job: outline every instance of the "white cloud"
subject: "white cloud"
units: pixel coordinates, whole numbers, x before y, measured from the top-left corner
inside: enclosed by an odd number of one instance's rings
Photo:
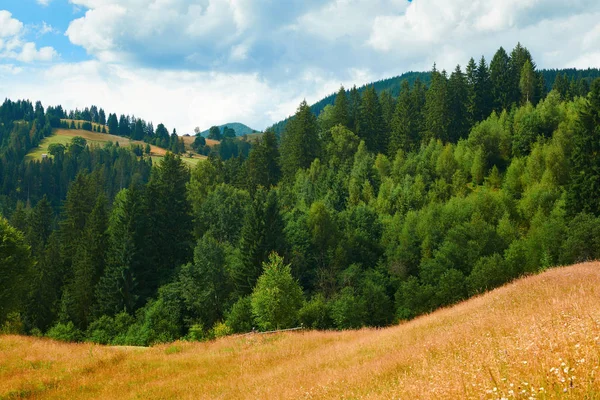
[[[93,61],[88,63],[58,64],[46,71],[31,69],[16,72],[17,79],[1,84],[20,97],[16,84],[27,87],[32,98],[40,97],[46,103],[60,103],[68,107],[83,107],[93,103],[119,113],[132,113],[186,132],[198,125],[202,127],[238,120],[260,129],[292,113],[304,97],[310,103],[336,91],[341,83],[346,87],[400,74],[409,70],[428,70],[435,61],[439,68],[449,70],[483,54],[489,60],[499,46],[510,51],[519,41],[528,48],[540,67],[600,67],[600,3],[596,0],[452,0],[253,0],[68,0],[72,5],[85,10],[85,14],[71,22],[65,34],[72,43],[85,49]],[[0,57],[24,62],[56,59],[58,55],[51,49],[39,49],[23,40],[23,25],[6,12],[0,12]],[[41,31],[52,29],[43,25]]]
[[[23,23],[16,19],[12,18],[12,14],[8,11],[4,10],[0,10],[0,38],[12,37],[18,35],[22,32],[23,28]]]
[[[38,49],[35,43],[23,40],[24,28],[22,22],[13,18],[11,13],[5,10],[0,10],[0,59],[12,59],[27,63],[31,63],[37,61],[48,62],[57,58],[58,54],[53,47],[43,47]],[[41,29],[46,31],[52,28],[44,22]]]
[[[20,53],[17,55],[16,59],[23,62],[30,63],[36,61],[42,61],[46,62],[51,61],[58,55],[54,48],[50,47],[43,47],[38,50],[35,44],[36,43],[28,42],[23,45]]]
[[[44,21],[43,20],[41,25],[36,25],[35,28],[37,29],[37,33],[38,37],[45,36],[43,35],[50,34],[58,34],[61,32],[60,31]]]
[[[48,6],[52,0],[36,0],[37,3],[43,6]]]
[[[196,125],[204,128],[227,122],[243,122],[256,129],[263,129],[285,116],[293,114],[299,103],[305,98],[310,102],[314,102],[336,90],[342,82],[327,78],[319,71],[309,71],[296,81],[286,82],[284,86],[274,86],[254,73],[228,73],[181,71],[160,71],[155,69],[135,68],[96,61],[78,63],[61,63],[46,69],[32,67],[18,70],[12,69],[0,70],[0,76],[11,74],[11,79],[0,79],[0,93],[14,99],[23,98],[42,101],[44,105],[61,105],[70,109],[81,108],[95,104],[109,112],[134,115],[158,123],[164,123],[170,129],[176,128],[179,133],[191,133]],[[354,71],[357,75],[364,72]]]
[[[435,61],[447,68],[452,68],[451,62],[465,63],[471,56],[475,57],[482,53],[489,57],[501,45],[510,49],[519,41],[529,48],[541,67],[560,67],[578,58],[581,52],[586,52],[585,41],[580,40],[589,30],[597,32],[598,26],[597,14],[600,10],[600,4],[595,0],[575,0],[567,2],[560,0],[507,0],[503,1],[469,0],[413,0],[403,15],[381,15],[375,18],[372,25],[372,31],[367,43],[381,54],[388,54],[399,50],[404,54],[394,58],[405,63],[418,63],[421,68],[428,66]],[[566,34],[556,35],[558,31],[563,32],[568,27]]]

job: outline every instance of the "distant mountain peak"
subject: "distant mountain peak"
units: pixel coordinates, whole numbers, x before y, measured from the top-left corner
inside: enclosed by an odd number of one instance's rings
[[[223,128],[228,127],[235,130],[237,136],[242,136],[247,134],[251,134],[257,132],[257,131],[253,129],[242,123],[236,122],[225,123],[227,124],[217,125],[223,134]],[[207,137],[209,133],[210,128],[201,132],[202,137]]]

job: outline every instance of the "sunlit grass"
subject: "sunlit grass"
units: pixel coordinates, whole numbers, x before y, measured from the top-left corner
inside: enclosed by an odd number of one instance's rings
[[[142,146],[145,149],[146,143],[139,141],[133,141],[128,138],[104,133],[92,132],[84,130],[60,129],[54,129],[52,135],[43,139],[38,147],[30,151],[25,158],[28,160],[38,160],[42,158],[42,154],[48,154],[48,148],[52,143],[68,145],[74,137],[79,136],[87,140],[88,145],[102,146],[109,142],[118,143],[122,147],[127,147],[133,144]],[[154,164],[160,162],[167,151],[157,146],[151,145],[151,154]],[[194,158],[190,158],[185,155],[181,157],[184,162],[193,167],[200,161],[207,157],[195,154]]]
[[[145,348],[97,346],[89,344],[62,344],[50,340],[11,336],[0,337],[0,398],[26,396],[37,398],[241,398],[264,399],[281,398],[320,399],[324,398],[443,399],[497,399],[600,398],[600,384],[596,378],[600,364],[600,265],[595,262],[572,267],[555,269],[517,282],[466,302],[391,328],[338,332],[306,332],[224,338],[210,343],[177,343]]]

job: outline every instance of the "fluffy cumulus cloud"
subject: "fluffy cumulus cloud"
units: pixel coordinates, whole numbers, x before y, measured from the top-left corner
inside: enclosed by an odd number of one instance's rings
[[[38,49],[35,43],[23,40],[24,26],[22,22],[14,18],[10,12],[5,10],[0,10],[0,60],[5,59],[10,59],[28,63],[39,61],[47,62],[55,59],[58,55],[54,48],[48,46]]]
[[[108,112],[134,115],[158,123],[164,123],[170,129],[176,128],[179,133],[192,133],[196,125],[203,129],[227,122],[242,122],[258,130],[290,114],[304,98],[313,102],[334,91],[340,83],[323,77],[320,73],[306,74],[298,81],[283,87],[274,87],[256,73],[233,73],[167,70],[160,70],[153,68],[142,68],[98,61],[88,61],[79,63],[60,63],[45,69],[8,65],[0,66],[0,93],[10,98],[26,98],[40,100],[46,105],[62,105],[68,109],[81,108],[94,104],[104,108]],[[355,79],[366,78],[356,71]]]
[[[562,0],[505,0],[501,1],[471,0],[414,0],[402,14],[390,14],[377,16],[373,22],[373,28],[368,41],[370,46],[385,55],[398,50],[403,54],[395,56],[396,60],[423,66],[423,61],[431,63],[436,61],[449,69],[453,64],[466,62],[469,56],[488,55],[499,46],[512,47],[519,41],[529,48],[540,65],[544,67],[554,67],[577,66],[581,54],[589,54],[591,50],[581,38],[599,31],[600,3],[595,0],[575,0],[566,2]]]
[[[72,45],[86,49],[90,63],[56,64],[49,71],[6,68],[0,72],[15,77],[5,89],[29,85],[18,77],[34,73],[40,76],[35,82],[48,82],[37,93],[52,102],[81,107],[93,103],[118,112],[131,113],[187,131],[198,125],[203,129],[211,125],[239,120],[260,129],[291,114],[303,97],[311,102],[335,91],[341,85],[358,85],[411,70],[427,70],[436,62],[440,68],[453,69],[456,64],[465,65],[469,58],[484,55],[489,59],[498,47],[503,46],[509,50],[519,42],[528,47],[540,67],[600,67],[600,3],[596,0],[452,0],[227,0],[68,0],[72,5],[85,13],[71,21],[65,34]],[[38,49],[22,39],[23,25],[9,14],[0,12],[0,57],[22,62],[56,58],[54,49]]]

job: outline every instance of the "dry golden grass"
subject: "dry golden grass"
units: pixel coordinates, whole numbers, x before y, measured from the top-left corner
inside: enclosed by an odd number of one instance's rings
[[[499,399],[600,398],[600,383],[596,378],[600,362],[600,263],[589,263],[571,267],[554,269],[539,275],[527,278],[466,302],[391,328],[340,332],[309,332],[224,338],[210,343],[177,343],[144,349],[94,346],[90,344],[62,344],[47,340],[13,336],[0,337],[0,397],[66,398],[75,399],[100,398],[184,398],[321,399],[325,398],[368,399]]]

